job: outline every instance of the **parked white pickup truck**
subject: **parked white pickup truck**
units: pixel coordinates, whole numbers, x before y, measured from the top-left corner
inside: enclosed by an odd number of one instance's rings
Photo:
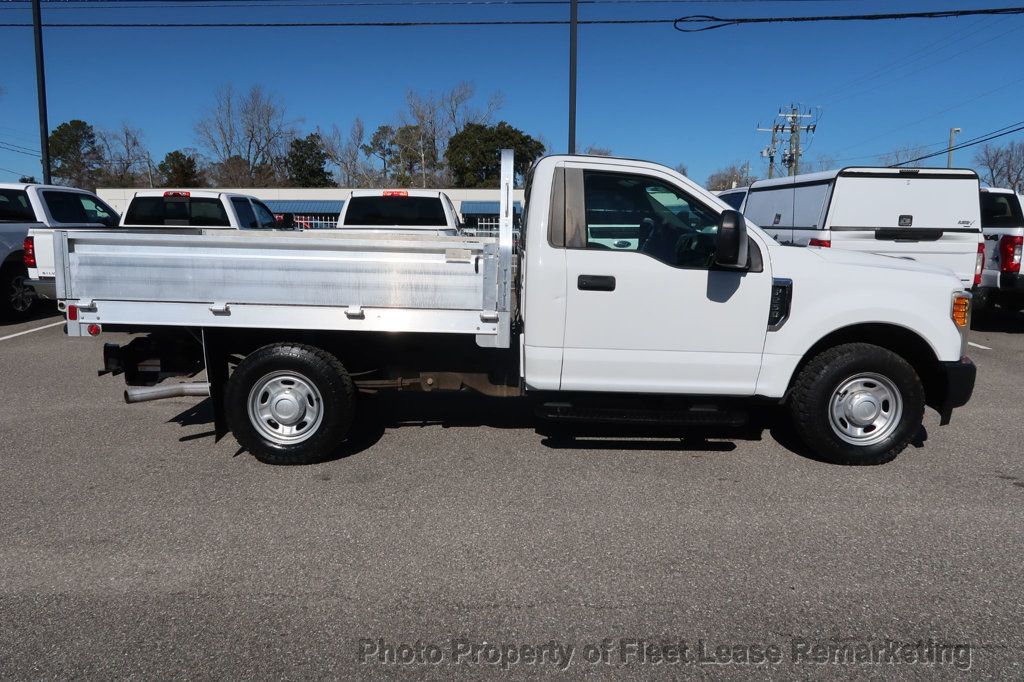
[[[981,208],[982,224],[986,247],[985,260],[981,283],[976,294],[980,302],[995,304],[1017,310],[1024,309],[1024,277],[1021,273],[1022,251],[1024,247],[1024,213],[1021,208],[1020,197],[1013,190],[996,188],[981,188]]]
[[[160,190],[136,191],[119,223],[117,214],[103,204],[100,210],[101,223],[84,223],[81,227],[92,229],[111,227],[128,230],[161,231],[198,234],[221,230],[290,229],[288,221],[279,221],[259,199],[248,195],[192,190]],[[25,249],[30,284],[40,298],[54,298],[54,265],[53,228],[61,224],[41,225],[30,230]],[[90,212],[89,203],[100,201],[92,194],[74,190],[79,196],[78,201]],[[61,201],[74,207],[75,201],[66,197]],[[72,191],[61,188],[60,196]],[[49,196],[54,194],[48,190],[42,194]]]
[[[93,193],[73,188],[39,184],[8,183],[0,185],[0,251],[1,260],[0,278],[3,294],[0,298],[0,317],[26,317],[30,312],[38,295],[52,297],[52,278],[48,284],[38,281],[37,255],[30,235],[41,232],[50,235],[52,228],[71,229],[99,229],[116,226],[118,215]]]
[[[242,445],[265,463],[313,462],[338,451],[358,411],[358,390],[471,390],[498,396],[528,396],[547,420],[734,425],[758,404],[785,404],[805,444],[820,457],[845,463],[876,464],[894,458],[920,429],[926,403],[938,410],[942,424],[972,393],[976,368],[965,355],[972,297],[953,273],[919,263],[841,250],[784,248],[704,189],[668,168],[647,162],[588,156],[551,156],[534,165],[526,191],[523,250],[512,249],[512,158],[505,151],[502,164],[499,238],[392,234],[267,236],[62,233],[58,239],[58,290],[69,337],[98,336],[105,330],[149,332],[124,346],[109,343],[104,350],[105,370],[126,373],[128,402],[184,395],[211,395],[218,435],[231,430]],[[208,381],[155,385],[166,376],[194,374],[205,368]],[[837,282],[856,282],[856,296],[825,296]],[[608,239],[629,243],[629,248],[609,246]]]
[[[274,229],[283,226],[261,200],[249,195],[199,190],[162,190],[143,190],[135,193],[126,210],[120,225],[122,228],[187,227],[201,230],[208,229]]]
[[[458,233],[460,224],[459,217],[450,198],[443,192],[435,190],[354,190],[344,205],[338,221],[338,229],[393,233],[448,235],[453,236]]]
[[[754,182],[749,188],[742,209],[746,217],[784,244],[824,247],[882,254],[947,268],[957,274],[965,286],[970,287],[980,282],[982,255],[981,224],[978,197],[979,181],[975,171],[958,169],[914,169],[865,167],[844,169]]]

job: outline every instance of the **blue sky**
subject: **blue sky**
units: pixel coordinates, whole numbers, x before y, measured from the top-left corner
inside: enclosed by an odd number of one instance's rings
[[[962,127],[964,140],[1024,119],[1024,78],[1019,47],[1024,36],[1024,15],[867,23],[797,24],[730,27],[698,34],[682,34],[667,26],[581,26],[578,142],[611,148],[616,154],[689,167],[691,177],[702,183],[715,168],[749,160],[753,172],[763,177],[767,167],[758,154],[769,138],[755,126],[769,124],[781,106],[793,102],[821,108],[820,124],[806,151],[808,161],[826,155],[845,165],[878,161],[872,156],[906,144],[942,146],[951,126]],[[111,29],[49,29],[44,31],[50,125],[78,117],[100,128],[117,128],[123,121],[141,130],[156,160],[174,148],[196,146],[193,124],[211,104],[216,86],[230,82],[241,90],[257,82],[280,97],[303,131],[337,124],[345,130],[358,115],[370,129],[395,118],[409,89],[436,93],[464,80],[473,82],[482,101],[493,90],[505,94],[499,117],[544,140],[550,151],[563,152],[566,144],[568,30],[564,27],[441,28]],[[569,12],[564,6],[301,7],[299,0],[291,7],[117,7],[59,8],[43,1],[43,21],[253,21],[562,18]],[[581,18],[663,18],[706,13],[725,17],[865,13],[1015,5],[1007,0],[851,1],[819,2],[663,2],[581,6]],[[0,27],[0,143],[38,149],[32,29]],[[0,149],[0,181],[16,180],[19,173],[40,174],[37,158]],[[29,5],[0,2],[0,24],[31,21]],[[956,165],[970,165],[975,150],[959,151]]]

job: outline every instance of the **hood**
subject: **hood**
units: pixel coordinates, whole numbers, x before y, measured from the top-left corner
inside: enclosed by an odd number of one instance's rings
[[[883,268],[908,272],[917,272],[958,277],[951,270],[941,267],[922,263],[911,259],[892,256],[839,249],[810,247],[805,247],[805,251],[831,264]]]

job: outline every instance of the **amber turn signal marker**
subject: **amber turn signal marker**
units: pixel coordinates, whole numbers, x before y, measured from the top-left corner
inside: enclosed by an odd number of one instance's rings
[[[970,300],[969,296],[955,296],[953,302],[951,316],[956,325],[962,328],[967,326],[969,322]]]

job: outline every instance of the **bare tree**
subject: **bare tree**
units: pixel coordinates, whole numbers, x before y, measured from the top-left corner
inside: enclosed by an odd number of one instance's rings
[[[681,162],[674,166],[674,170],[684,176],[688,176],[688,166],[684,163]]]
[[[585,155],[600,156],[612,156],[613,151],[609,148],[602,147],[592,144],[586,147],[581,153]]]
[[[230,159],[232,170],[230,175],[238,179],[239,159],[244,163],[249,185],[273,182],[282,174],[282,160],[287,152],[288,146],[296,134],[294,123],[287,119],[285,107],[281,101],[257,85],[252,86],[245,94],[237,95],[229,83],[215,93],[213,107],[196,123],[195,132],[199,142],[217,164],[226,164]]]
[[[720,191],[749,185],[758,178],[749,172],[749,163],[741,164],[737,162],[725,168],[719,170],[711,174],[706,183],[707,189],[714,191]]]
[[[880,165],[891,166],[896,166],[910,163],[910,167],[921,165],[920,162],[912,162],[912,160],[928,154],[928,150],[926,146],[915,144],[908,144],[897,148],[885,154],[878,156]]]
[[[975,157],[974,161],[980,172],[981,178],[991,186],[1012,189],[1019,193],[1024,191],[1024,144],[1013,141],[1002,147],[985,144]]]
[[[152,187],[154,183],[154,171],[152,159],[143,142],[142,132],[131,127],[125,122],[117,131],[102,131],[99,140],[105,162],[105,166],[102,179],[106,184],[117,187]]]
[[[362,150],[365,143],[366,134],[364,124],[360,118],[356,118],[347,135],[343,135],[337,126],[333,125],[329,132],[319,131],[329,160],[339,168],[340,181],[342,186],[349,187],[367,187],[378,183],[378,174],[364,159]]]

